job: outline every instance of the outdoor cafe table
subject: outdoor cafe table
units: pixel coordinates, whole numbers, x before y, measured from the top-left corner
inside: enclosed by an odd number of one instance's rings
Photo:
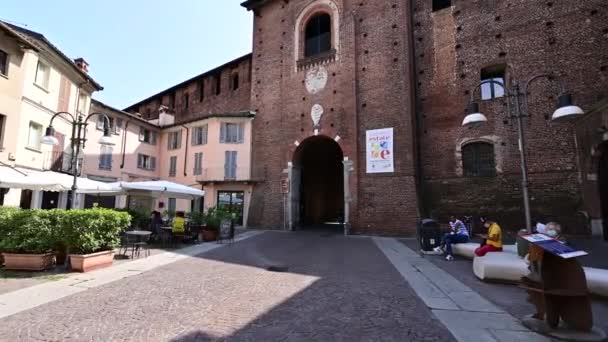
[[[149,239],[152,232],[148,231],[136,230],[132,230],[134,231],[126,231],[125,234],[130,237],[131,237],[135,240],[130,242],[128,238],[128,240],[130,245],[133,245],[132,255],[132,259],[136,248],[139,249],[139,244],[143,242],[148,242]]]

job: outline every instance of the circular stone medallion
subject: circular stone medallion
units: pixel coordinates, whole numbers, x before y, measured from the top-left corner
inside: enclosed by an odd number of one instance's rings
[[[327,71],[324,67],[320,66],[311,69],[307,72],[305,81],[306,89],[310,94],[316,94],[325,88],[328,79],[328,75]]]

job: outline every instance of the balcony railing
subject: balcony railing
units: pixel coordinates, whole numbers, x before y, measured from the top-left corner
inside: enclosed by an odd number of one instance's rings
[[[238,167],[230,169],[223,167],[217,167],[203,168],[199,170],[193,170],[193,174],[194,174],[197,182],[206,182],[243,181],[250,180],[250,168],[246,167]]]
[[[71,153],[51,151],[46,153],[45,161],[43,166],[45,170],[49,170],[57,172],[72,174],[74,173],[74,167]],[[78,160],[80,173],[82,172],[83,158],[79,156]]]

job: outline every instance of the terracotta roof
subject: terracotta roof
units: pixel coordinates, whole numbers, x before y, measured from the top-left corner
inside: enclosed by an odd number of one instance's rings
[[[57,55],[64,60],[67,64],[88,81],[98,90],[103,90],[103,87],[99,84],[87,73],[79,69],[72,59],[67,56],[47,39],[43,34],[9,23],[2,21],[0,21],[3,27],[7,28],[12,34],[27,42],[32,47],[37,51],[45,51]]]

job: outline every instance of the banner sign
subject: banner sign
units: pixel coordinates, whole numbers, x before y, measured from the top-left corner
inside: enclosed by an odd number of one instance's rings
[[[587,255],[589,253],[582,251],[576,250],[544,234],[531,234],[529,235],[523,235],[522,238],[542,248],[546,251],[566,259]]]
[[[393,128],[370,130],[366,131],[366,157],[367,173],[389,173],[394,172],[393,141]]]

